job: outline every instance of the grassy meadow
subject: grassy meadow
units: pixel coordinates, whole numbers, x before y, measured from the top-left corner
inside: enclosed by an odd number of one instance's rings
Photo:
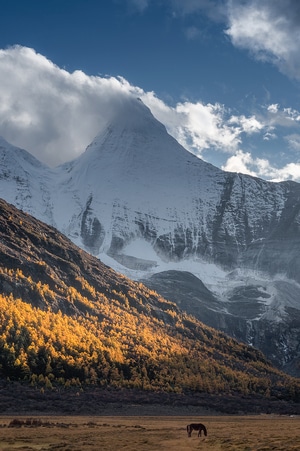
[[[123,416],[67,416],[56,417],[52,416],[37,417],[42,422],[42,426],[33,426],[9,427],[9,423],[15,419],[28,420],[28,417],[0,417],[0,451],[7,451],[21,450],[26,451],[37,450],[44,451],[48,450],[73,451],[114,451],[118,450],[139,451],[185,451],[190,450],[225,451],[295,451],[300,450],[300,417],[268,415],[258,416],[208,416],[204,417],[140,416],[129,417]],[[187,436],[186,425],[192,422],[201,422],[207,426],[208,436],[198,438],[197,432],[193,431],[191,439]]]

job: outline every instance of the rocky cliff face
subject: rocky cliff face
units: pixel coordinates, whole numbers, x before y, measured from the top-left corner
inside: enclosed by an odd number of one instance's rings
[[[205,323],[261,350],[278,367],[293,375],[299,376],[299,358],[300,354],[299,335],[300,314],[299,309],[299,287],[290,281],[272,279],[274,278],[260,280],[258,275],[252,278],[245,275],[238,278],[233,274],[232,279],[224,280],[224,292],[219,296],[213,289],[209,290],[200,280],[189,272],[173,270],[154,274],[150,278],[140,280],[150,288],[162,294],[165,298],[174,300],[181,309],[200,319]]]
[[[59,229],[77,244],[97,256],[108,265],[134,279],[141,280],[209,324],[261,349],[278,365],[300,376],[298,336],[300,329],[300,260],[300,185],[292,182],[272,183],[248,176],[224,172],[204,162],[188,152],[173,139],[140,101],[131,99],[120,107],[119,114],[114,117],[79,158],[52,170],[41,165],[24,151],[12,147],[1,141],[0,195],[8,201]],[[12,155],[17,164],[11,162]]]

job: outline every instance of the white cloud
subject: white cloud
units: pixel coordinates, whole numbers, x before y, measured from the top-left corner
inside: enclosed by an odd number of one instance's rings
[[[204,104],[200,102],[194,103],[187,102],[176,105],[176,111],[180,116],[177,118],[180,120],[177,126],[180,133],[180,137],[184,144],[189,147],[193,147],[201,153],[201,151],[212,146],[224,148],[228,149],[235,148],[240,141],[238,128],[227,126],[225,118],[226,112],[224,106],[217,104]],[[176,133],[175,129],[172,133]]]
[[[279,104],[272,104],[265,107],[266,113],[264,116],[264,122],[274,129],[275,126],[279,126],[287,128],[300,127],[300,112],[293,108],[281,108]]]
[[[283,74],[300,81],[300,54],[298,50],[300,37],[300,0],[181,0],[165,0],[164,5],[168,7],[174,18],[179,16],[191,18],[201,14],[207,16],[211,21],[224,23],[225,32],[230,38],[233,45],[249,51],[258,60],[274,64]],[[139,11],[145,11],[151,3],[161,3],[156,0],[127,0],[130,5],[134,4]],[[195,38],[200,33],[195,20],[193,25],[184,28],[187,39]]]
[[[243,2],[239,0],[232,0],[228,2],[228,20],[229,24],[226,32],[235,46],[250,50],[254,57],[259,60],[273,63],[283,73],[293,78],[300,80],[300,57],[298,44],[300,37],[300,30],[298,20],[294,20],[297,14],[299,20],[299,3],[292,0],[287,0],[283,8],[282,2],[278,0],[271,1],[267,0],[247,0]]]
[[[274,64],[281,72],[290,77],[300,80],[300,54],[298,50],[300,37],[300,0],[244,0],[165,0],[165,4],[171,9],[173,17],[182,16],[192,17],[201,14],[205,15],[212,21],[224,23],[226,28],[225,32],[230,38],[233,45],[249,51],[256,59]],[[150,4],[158,0],[128,0],[130,4],[135,4],[140,11],[145,11]],[[186,28],[186,35],[188,39],[196,36],[197,27],[195,22],[191,28]]]
[[[267,109],[270,113],[274,113],[274,114],[278,112],[279,108],[279,105],[277,104],[272,104],[268,106]]]
[[[123,78],[89,76],[80,71],[70,73],[58,67],[43,56],[28,48],[18,46],[0,51],[0,132],[9,142],[25,148],[42,161],[53,166],[76,157],[81,153],[99,131],[125,96],[132,95],[141,97],[145,104],[149,106],[155,116],[166,125],[168,131],[186,147],[200,155],[202,151],[212,146],[227,152],[234,152],[240,143],[242,133],[252,133],[261,126],[254,117],[237,116],[231,121],[229,113],[223,105],[185,102],[177,104],[173,109],[156,97],[154,93],[145,93],[142,89],[132,86]]]
[[[263,140],[265,141],[269,141],[277,139],[277,135],[272,131],[276,128],[269,126],[271,127],[268,127],[266,132],[263,136]]]
[[[254,116],[253,115],[249,117],[248,118],[243,115],[239,116],[232,116],[229,121],[230,124],[237,124],[239,127],[240,131],[242,131],[248,134],[256,133],[263,129],[264,128],[264,124],[258,121],[258,119]]]
[[[275,172],[273,179],[275,181],[281,181],[289,179],[292,180],[300,182],[300,163],[290,163],[288,164],[282,168],[276,171]]]
[[[223,170],[231,172],[237,172],[254,176],[275,182],[278,182],[288,180],[300,181],[300,163],[289,163],[281,168],[277,168],[272,165],[269,160],[260,158],[253,158],[249,152],[243,152],[242,150],[238,150],[235,155],[231,156],[222,167]]]
[[[234,155],[229,158],[224,166],[222,166],[222,169],[226,171],[232,172],[236,172],[250,175],[255,176],[256,174],[255,172],[250,170],[248,166],[253,164],[253,160],[250,153],[245,153],[240,150],[238,150],[235,155]]]
[[[285,137],[286,141],[287,141],[290,148],[297,151],[298,153],[300,150],[300,134],[294,133],[286,136]]]
[[[112,77],[104,78],[89,76],[80,71],[70,73],[58,67],[43,56],[28,48],[18,46],[0,51],[0,134],[11,143],[25,148],[42,161],[50,165],[55,165],[78,156],[90,142],[125,95],[129,95],[132,89],[138,94],[138,89],[132,88],[128,82],[121,78],[117,79]]]
[[[237,150],[242,141],[242,136],[257,133],[265,128],[265,124],[253,116],[247,117],[243,115],[239,116],[231,116],[230,111],[220,104],[206,104],[199,102],[193,103],[189,102],[179,103],[173,108],[167,106],[161,101],[153,97],[143,96],[143,100],[150,108],[157,119],[164,123],[169,133],[173,136],[187,149],[204,158],[203,151],[212,148],[216,149],[220,152],[233,153]]]
[[[268,179],[280,180],[290,178],[300,180],[299,165],[290,163],[281,169],[276,169],[266,160],[255,158],[251,154],[241,150],[245,138],[251,139],[255,135],[266,141],[277,137],[278,128],[289,131],[285,138],[291,148],[298,151],[300,144],[300,112],[294,109],[281,107],[274,104],[264,107],[259,114],[249,116],[232,114],[224,105],[198,102],[183,102],[171,107],[161,100],[152,92],[145,92],[141,88],[131,85],[123,78],[89,76],[81,71],[70,73],[58,67],[43,56],[28,48],[19,46],[0,51],[0,135],[13,144],[26,149],[39,159],[50,166],[54,166],[77,157],[107,123],[110,117],[127,96],[140,97],[151,110],[157,119],[165,125],[169,133],[190,151],[203,158],[213,151],[230,156],[224,166],[226,170],[242,172]]]

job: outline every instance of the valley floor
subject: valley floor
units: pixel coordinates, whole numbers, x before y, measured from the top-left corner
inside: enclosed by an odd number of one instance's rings
[[[5,416],[0,417],[0,451],[24,450],[29,451],[33,450],[88,451],[107,451],[111,450],[146,451],[196,450],[219,451],[295,451],[300,449],[300,416],[263,415],[255,416],[214,416],[205,416],[111,416],[49,416],[29,417]],[[201,422],[206,425],[208,432],[208,437],[198,437],[194,431],[191,438],[187,436],[186,425],[192,422]],[[16,427],[9,427],[11,420],[19,420],[30,423],[37,419],[38,425],[24,425]]]

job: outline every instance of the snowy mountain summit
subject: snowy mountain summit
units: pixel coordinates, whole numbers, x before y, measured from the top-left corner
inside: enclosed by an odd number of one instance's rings
[[[60,230],[78,245],[97,256],[106,264],[134,279],[142,281],[205,322],[261,349],[278,365],[295,374],[299,374],[300,288],[300,185],[294,182],[272,183],[241,174],[224,172],[201,160],[183,148],[152,115],[150,111],[140,100],[130,98],[121,102],[117,114],[108,118],[101,131],[80,157],[54,169],[47,168],[27,153],[0,140],[0,195],[7,201]]]

